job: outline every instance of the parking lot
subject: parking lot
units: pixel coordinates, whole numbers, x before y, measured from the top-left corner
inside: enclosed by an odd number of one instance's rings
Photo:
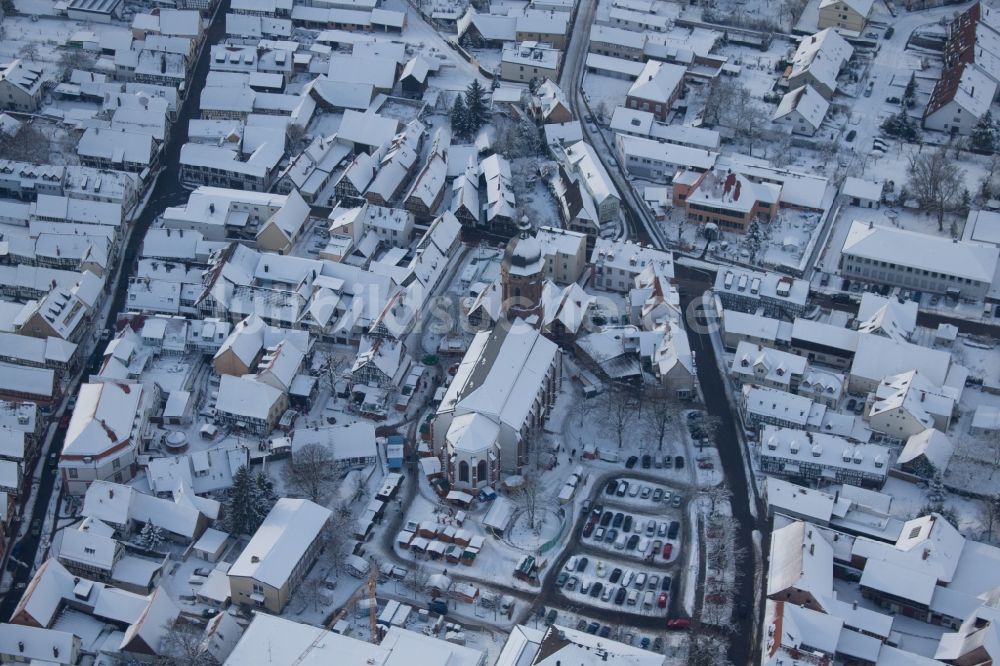
[[[606,479],[596,490],[593,498],[584,504],[578,545],[557,574],[554,587],[567,603],[601,609],[605,611],[651,617],[675,617],[682,570],[677,564],[682,552],[683,518],[686,499],[681,492],[663,483],[624,474]],[[650,455],[647,469],[655,469],[654,457]],[[660,470],[666,468],[664,455],[660,462]],[[675,468],[673,456],[669,456],[671,468]]]

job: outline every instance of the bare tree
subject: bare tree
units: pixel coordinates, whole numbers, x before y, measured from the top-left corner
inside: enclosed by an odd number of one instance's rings
[[[300,585],[296,595],[302,604],[300,612],[311,606],[314,612],[318,612],[322,606],[329,604],[330,600],[319,584],[306,582],[305,584]]]
[[[703,123],[710,126],[722,123],[728,108],[737,94],[738,88],[735,77],[721,76],[716,78],[709,84],[702,114]]]
[[[51,150],[51,139],[36,126],[36,123],[22,125],[14,136],[0,133],[0,159],[6,159],[39,164],[48,162]]]
[[[1000,521],[1000,493],[995,493],[982,500],[983,508],[987,523],[986,530],[986,540],[992,542],[994,538],[995,529]]]
[[[656,441],[658,450],[662,450],[665,439],[675,414],[679,413],[680,408],[676,401],[676,395],[664,386],[658,384],[648,389],[646,399],[647,406],[643,420],[650,438]]]
[[[68,49],[61,52],[58,62],[59,69],[63,80],[68,80],[73,70],[79,69],[80,70],[89,71],[94,68],[96,61],[94,55],[81,49]]]
[[[717,503],[724,503],[730,501],[732,494],[729,489],[722,485],[718,485],[707,490],[706,493],[710,501],[710,514],[715,516]]]
[[[764,130],[769,125],[769,116],[763,106],[754,98],[750,89],[745,86],[739,86],[728,108],[730,115],[729,126],[736,131],[738,135],[748,140],[749,152],[752,156],[754,144],[762,137]]]
[[[618,448],[622,448],[626,431],[633,420],[635,412],[634,396],[630,389],[620,386],[616,386],[607,393],[605,412],[610,427],[614,429],[618,444]]]
[[[331,351],[327,351],[323,361],[322,370],[327,378],[332,389],[343,376],[343,370],[346,365],[346,358]]]
[[[518,506],[525,511],[531,529],[537,534],[541,528],[538,519],[538,510],[540,497],[543,491],[543,485],[537,469],[527,469],[522,476],[523,480],[520,486],[514,491],[513,496]]]
[[[282,471],[284,480],[287,486],[294,491],[321,505],[335,485],[337,479],[334,466],[335,460],[329,448],[323,445],[314,443],[306,445],[295,451]]]
[[[431,574],[424,562],[417,562],[410,568],[407,576],[404,580],[404,586],[414,592],[416,596],[426,591],[430,578]]]
[[[939,231],[944,231],[944,215],[962,199],[964,187],[965,171],[959,168],[954,159],[948,156],[946,148],[942,147],[937,150],[910,156],[909,160],[907,189],[915,196],[920,205],[933,211],[937,217]]]
[[[687,664],[689,666],[720,666],[730,663],[726,656],[726,645],[719,637],[700,631],[691,634],[691,638],[689,642]]]
[[[704,439],[708,439],[714,444],[716,444],[716,439],[721,426],[721,418],[716,415],[707,415],[703,420],[700,427],[704,434],[703,438],[698,441],[699,451],[703,450],[703,443]]]
[[[208,649],[208,645],[204,638],[204,628],[189,621],[179,618],[167,625],[160,649],[160,655],[156,663],[160,666],[214,666],[215,660]]]
[[[344,506],[333,511],[330,519],[320,536],[325,560],[330,564],[330,568],[338,578],[343,569],[345,557],[350,553],[353,541],[350,526],[351,513]]]

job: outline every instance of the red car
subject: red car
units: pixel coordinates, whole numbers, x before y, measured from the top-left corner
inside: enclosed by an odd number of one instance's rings
[[[705,469],[707,470],[714,469],[714,465],[712,462],[704,461],[698,463],[698,467],[701,469]]]
[[[667,602],[667,593],[662,591],[659,595],[657,604],[659,608],[666,608]]]
[[[690,620],[686,618],[674,618],[672,619],[668,619],[666,623],[667,628],[672,629],[676,629],[681,630],[690,628]]]
[[[664,559],[669,559],[672,553],[673,545],[669,542],[664,544],[663,549],[663,555]]]
[[[592,534],[594,527],[594,521],[588,521],[585,525],[583,529],[583,536],[588,538]]]

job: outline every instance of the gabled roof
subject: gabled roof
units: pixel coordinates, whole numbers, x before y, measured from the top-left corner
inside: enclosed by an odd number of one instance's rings
[[[228,572],[230,577],[248,577],[277,588],[282,587],[288,580],[294,568],[298,566],[309,547],[317,537],[331,515],[331,511],[310,501],[302,499],[281,498],[270,511],[262,524]]]
[[[772,116],[772,120],[778,120],[785,117],[794,111],[798,111],[814,130],[819,128],[829,108],[829,102],[811,86],[807,84],[789,92],[784,96]]]
[[[989,110],[997,91],[997,84],[988,77],[976,64],[961,64],[945,69],[935,85],[924,114],[924,120],[953,101],[978,120]]]
[[[687,68],[677,65],[670,64],[655,60],[649,60],[627,93],[628,97],[635,97],[641,99],[664,103],[668,101],[683,82]]]
[[[75,457],[100,456],[131,439],[142,401],[143,387],[139,384],[131,384],[112,382],[82,384],[80,389],[78,401],[67,429],[62,455]]]
[[[912,461],[923,455],[932,464],[937,472],[944,473],[955,449],[946,434],[930,427],[922,432],[908,438],[907,442],[899,456],[897,463],[901,465]]]

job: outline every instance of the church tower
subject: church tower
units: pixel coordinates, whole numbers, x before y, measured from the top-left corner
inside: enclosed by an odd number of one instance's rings
[[[530,222],[525,216],[519,224],[519,234],[507,244],[501,267],[502,307],[508,322],[520,318],[528,319],[534,316],[537,322],[542,313],[542,293],[544,281],[544,261],[540,244],[533,235]]]

